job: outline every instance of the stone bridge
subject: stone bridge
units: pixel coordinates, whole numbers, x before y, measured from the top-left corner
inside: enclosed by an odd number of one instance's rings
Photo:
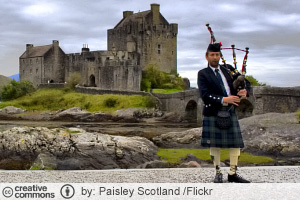
[[[240,105],[237,109],[237,112],[240,119],[246,117],[257,114],[260,114],[272,112],[282,113],[291,112],[296,112],[300,107],[300,87],[267,87],[253,87],[250,93],[248,98],[241,101]],[[202,113],[203,103],[200,97],[198,89],[192,89],[190,90],[182,91],[182,92],[162,94],[163,93],[151,93],[161,101],[161,107],[162,111],[170,112],[174,112],[182,116],[186,120],[190,122],[202,123]]]

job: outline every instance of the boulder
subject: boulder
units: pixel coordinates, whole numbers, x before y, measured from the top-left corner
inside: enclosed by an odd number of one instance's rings
[[[160,135],[153,138],[153,142],[158,146],[164,148],[200,148],[200,141],[202,132],[202,128],[195,128],[181,132],[171,132]]]
[[[164,113],[166,114],[162,116],[159,120],[161,121],[173,123],[178,123],[184,121],[184,118],[182,116],[175,112],[167,112],[169,113]]]
[[[283,162],[296,164],[300,164],[300,127],[299,118],[296,113],[266,113],[268,114],[256,115],[239,120],[242,133],[245,145],[243,151],[259,155],[264,155],[279,159]],[[202,128],[195,128],[182,132],[173,132],[165,133],[153,138],[153,142],[158,146],[164,148],[200,148],[200,143],[202,131]]]
[[[57,161],[56,157],[51,154],[48,152],[43,152],[39,154],[36,159],[32,165],[30,169],[33,170],[48,170],[57,169]]]
[[[143,108],[131,108],[123,110],[118,110],[117,112],[117,116],[122,117],[126,117],[128,118],[133,117],[137,119],[148,118],[159,117],[163,116],[164,113],[161,111],[153,108],[149,109]]]
[[[136,167],[139,168],[145,169],[150,168],[169,168],[170,166],[169,162],[161,160],[153,160],[155,161],[150,161]]]
[[[18,114],[26,112],[26,110],[12,106],[8,106],[2,109],[0,109],[0,112],[4,114]]]
[[[43,169],[49,168],[66,170],[87,169],[101,169],[124,168],[134,168],[146,162],[159,159],[156,153],[158,149],[151,141],[141,137],[131,137],[113,136],[104,134],[87,132],[81,129],[72,130],[58,129],[51,129],[40,127],[33,128],[29,127],[15,128],[0,132],[0,170],[5,168],[1,163],[14,162],[30,163]]]
[[[82,121],[82,118],[85,118],[91,115],[91,113],[85,110],[83,110],[79,107],[74,107],[69,109],[61,111],[58,111],[55,116],[53,116],[52,120],[61,121]]]
[[[280,113],[266,113],[268,114],[257,115],[247,118],[240,120],[240,124],[243,137],[245,144],[244,150],[250,152],[271,155],[277,157],[286,157],[284,158],[299,157],[300,160],[300,128],[299,119],[296,113],[288,113],[284,114]]]
[[[184,168],[193,167],[213,167],[213,165],[212,160],[201,160],[197,158],[197,157],[192,154],[189,154],[185,157],[181,157],[181,163],[178,167]],[[221,166],[225,166],[223,165],[222,165],[223,163],[221,162]]]
[[[194,161],[188,161],[190,162],[185,162],[180,164],[178,167],[179,168],[200,168],[201,166],[198,162]]]

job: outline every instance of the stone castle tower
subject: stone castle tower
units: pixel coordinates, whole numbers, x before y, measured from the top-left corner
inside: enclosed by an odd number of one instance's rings
[[[112,29],[108,30],[108,36],[107,41],[108,51],[90,51],[87,45],[84,45],[80,53],[75,53],[65,54],[63,50],[59,47],[59,41],[53,40],[52,45],[36,46],[29,44],[26,45],[26,51],[19,57],[20,69],[20,80],[28,80],[32,82],[37,86],[41,84],[54,83],[64,83],[75,73],[81,74],[81,85],[92,87],[98,87],[102,89],[139,91],[142,77],[142,70],[149,65],[155,65],[165,72],[170,73],[177,73],[177,38],[178,24],[169,24],[160,13],[158,4],[151,4],[151,10],[137,13],[135,14],[131,11],[124,11],[122,20]]]
[[[108,35],[108,40],[107,47],[109,51],[115,48],[119,50],[125,50],[129,52],[136,52],[141,56],[139,58],[142,69],[152,64],[157,66],[163,71],[169,73],[177,73],[177,42],[178,24],[169,24],[167,20],[162,15],[160,12],[160,4],[151,4],[151,10],[140,12],[134,14],[133,11],[123,11],[123,19],[112,29],[108,30],[107,37]]]

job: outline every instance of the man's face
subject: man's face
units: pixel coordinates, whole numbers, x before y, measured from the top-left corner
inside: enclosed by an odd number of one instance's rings
[[[206,60],[208,61],[209,65],[216,68],[217,66],[218,68],[220,57],[220,52],[208,52],[206,56]]]

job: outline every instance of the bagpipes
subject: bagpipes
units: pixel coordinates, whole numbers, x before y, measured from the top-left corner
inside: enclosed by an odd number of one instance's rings
[[[229,71],[231,75],[234,80],[233,85],[234,89],[238,91],[246,88],[246,81],[245,77],[246,71],[246,66],[249,51],[249,47],[246,47],[245,50],[235,48],[235,45],[233,44],[232,43],[231,48],[220,48],[223,49],[232,49],[233,55],[233,61],[234,67],[228,64],[226,64],[226,62],[221,51],[220,50],[220,54],[223,64],[223,66]],[[236,59],[236,54],[235,50],[246,52],[243,60],[242,70],[240,74],[239,70],[238,72]],[[213,32],[209,24],[206,24],[206,25],[211,36],[211,43],[216,43],[216,40]],[[221,42],[220,45],[221,46],[222,46]]]

